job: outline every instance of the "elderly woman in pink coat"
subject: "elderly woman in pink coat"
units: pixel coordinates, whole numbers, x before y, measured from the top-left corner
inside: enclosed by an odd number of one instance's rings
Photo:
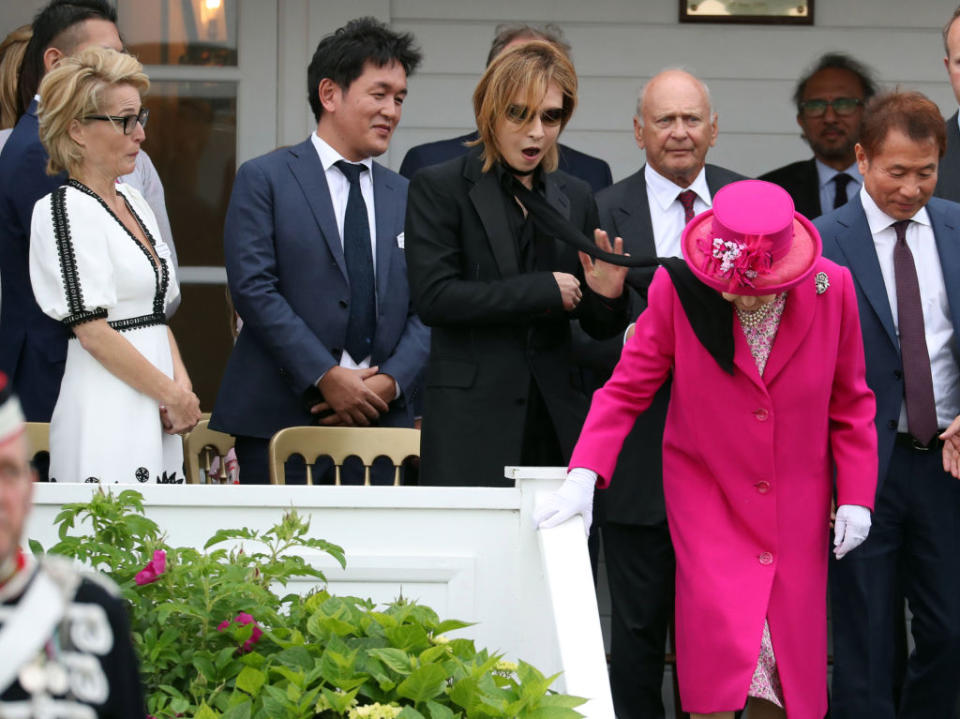
[[[676,593],[677,665],[682,707],[694,717],[729,719],[746,704],[749,718],[823,719],[827,708],[826,586],[832,498],[836,500],[835,552],[839,558],[862,542],[868,533],[877,479],[875,400],[865,381],[864,356],[854,287],[849,271],[821,257],[820,237],[811,223],[795,211],[790,195],[775,185],[753,180],[730,184],[716,194],[713,208],[693,219],[682,235],[685,262],[664,260],[649,289],[649,303],[610,380],[596,394],[573,455],[567,480],[538,513],[542,526],[552,526],[579,512],[588,518],[594,486],[607,486],[624,438],[663,382],[672,375],[672,391],[663,442],[663,478],[668,520],[677,560]]]

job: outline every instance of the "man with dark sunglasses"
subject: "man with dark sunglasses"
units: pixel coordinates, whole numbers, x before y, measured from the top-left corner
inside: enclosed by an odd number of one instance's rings
[[[478,134],[474,131],[462,136],[418,145],[409,149],[403,158],[399,173],[410,180],[419,169],[462,156],[469,151],[470,143],[476,141]],[[534,26],[523,23],[506,23],[498,26],[487,59],[487,67],[503,51],[520,43],[532,40],[543,40],[552,43],[569,56],[571,48],[564,39],[562,30],[555,25]],[[607,162],[558,143],[558,169],[588,182],[595,193],[612,184],[612,174]]]
[[[815,218],[845,204],[847,200],[858,192],[862,184],[862,178],[858,170],[854,150],[859,137],[864,105],[877,91],[870,69],[843,53],[832,52],[823,55],[798,82],[793,98],[797,109],[797,122],[814,155],[811,159],[795,162],[767,173],[759,178],[781,185],[793,197],[797,211],[810,218]]]

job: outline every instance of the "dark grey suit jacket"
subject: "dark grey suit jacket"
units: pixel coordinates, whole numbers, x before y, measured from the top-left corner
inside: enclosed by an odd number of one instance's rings
[[[811,220],[823,214],[821,207],[819,191],[819,178],[814,157],[807,160],[795,162],[761,175],[758,179],[774,183],[784,188],[793,198],[796,210]]]
[[[945,154],[939,164],[938,179],[934,195],[951,201],[960,202],[960,128],[958,128],[958,113],[954,113],[946,122],[947,145]]]
[[[668,382],[659,391],[649,409],[638,417],[636,424],[624,443],[609,489],[599,492],[599,510],[604,520],[624,524],[652,525],[665,521],[662,479],[662,439],[670,389]],[[623,237],[625,251],[633,256],[653,258],[657,256],[643,167],[637,172],[596,195],[601,227],[613,237]],[[609,378],[622,350],[622,336],[591,344],[587,357],[594,390]],[[646,307],[646,294],[656,268],[631,268],[627,280],[631,296],[631,317],[635,319]],[[727,184],[747,178],[728,170],[707,164],[706,179],[711,195]]]

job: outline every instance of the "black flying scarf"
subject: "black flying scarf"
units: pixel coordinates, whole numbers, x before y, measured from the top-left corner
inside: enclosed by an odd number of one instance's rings
[[[531,191],[513,177],[505,173],[503,177],[503,189],[517,198],[530,214],[541,231],[595,258],[615,265],[629,267],[646,267],[663,266],[670,276],[691,327],[700,342],[724,371],[733,375],[734,342],[733,337],[733,310],[730,302],[725,301],[720,294],[697,279],[682,258],[637,258],[605,252],[598,247],[539,194]]]

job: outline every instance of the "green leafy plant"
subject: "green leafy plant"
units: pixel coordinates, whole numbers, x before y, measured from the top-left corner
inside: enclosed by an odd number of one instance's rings
[[[401,599],[383,607],[361,598],[332,596],[325,588],[325,575],[297,554],[305,548],[325,552],[346,566],[342,548],[309,535],[309,521],[291,509],[278,524],[263,533],[245,529],[216,531],[202,550],[169,547],[158,525],[144,515],[141,494],[130,489],[115,495],[100,490],[86,503],[66,504],[57,517],[59,541],[48,551],[80,560],[114,579],[130,604],[132,637],[139,656],[150,715],[162,719],[178,716],[206,719],[329,718],[368,719],[573,719],[584,700],[549,691],[552,680],[525,662],[511,663],[465,639],[448,639],[444,634],[470,625],[456,620],[441,621],[431,608]],[[319,586],[305,596],[281,593],[292,579],[315,578]],[[31,550],[41,554],[43,547],[31,540]]]

